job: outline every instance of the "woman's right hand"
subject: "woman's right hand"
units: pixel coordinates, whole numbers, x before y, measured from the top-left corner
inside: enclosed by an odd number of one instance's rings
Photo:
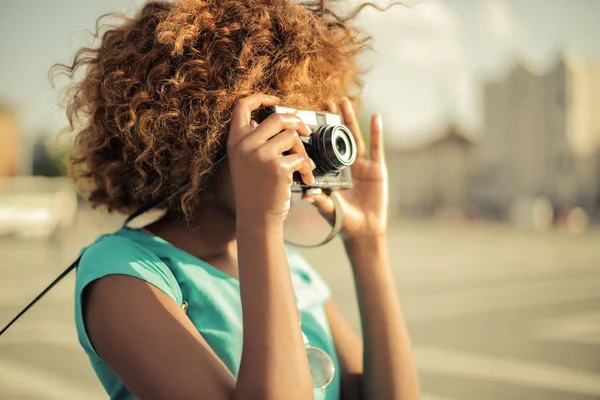
[[[306,183],[313,183],[312,168],[299,135],[309,136],[311,130],[295,115],[272,115],[259,124],[252,121],[252,112],[262,107],[276,105],[280,100],[260,93],[238,101],[233,112],[227,148],[236,206],[236,231],[239,270],[240,296],[243,314],[243,347],[233,399],[262,398],[310,399],[314,398],[309,366],[298,321],[299,317],[283,240],[283,222],[290,207],[292,174],[298,170]]]
[[[314,181],[311,162],[298,135],[309,136],[311,131],[298,116],[287,114],[273,114],[259,124],[252,120],[252,112],[262,107],[277,105],[280,99],[262,94],[256,94],[240,100],[236,103],[231,121],[227,147],[230,170],[236,199],[236,214],[238,218],[250,219],[262,223],[283,222],[290,208],[292,175],[296,170],[300,173],[304,182],[311,185]]]

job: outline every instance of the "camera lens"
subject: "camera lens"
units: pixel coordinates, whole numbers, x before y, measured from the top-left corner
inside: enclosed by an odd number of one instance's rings
[[[338,154],[342,155],[343,157],[346,153],[347,149],[346,142],[340,137],[339,136],[336,140],[335,146]]]
[[[323,125],[317,131],[314,143],[316,147],[315,149],[318,154],[318,159],[317,164],[323,172],[334,172],[342,169],[347,166],[351,165],[356,159],[356,145],[353,137],[348,128],[343,125]]]
[[[354,161],[353,157],[355,157],[355,152],[350,151],[352,145],[349,140],[354,138],[352,136],[347,130],[342,131],[338,130],[333,133],[333,140],[335,144],[335,153],[337,157],[344,166],[349,165]]]

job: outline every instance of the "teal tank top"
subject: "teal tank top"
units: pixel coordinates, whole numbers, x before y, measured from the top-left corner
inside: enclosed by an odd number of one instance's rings
[[[145,281],[157,287],[182,307],[184,302],[188,303],[187,315],[207,342],[228,368],[233,375],[237,377],[242,353],[242,313],[238,281],[199,259],[158,237],[137,229],[124,228],[115,233],[101,236],[91,245],[83,249],[81,259],[77,268],[75,290],[75,320],[79,341],[89,358],[95,372],[111,400],[130,400],[135,399],[116,375],[95,352],[85,329],[82,312],[82,294],[88,284],[107,275],[119,274],[131,276]],[[334,362],[336,371],[334,379],[325,391],[315,390],[315,400],[340,400],[340,370],[328,322],[324,310],[324,304],[330,296],[330,290],[325,282],[296,250],[286,249],[296,299],[302,320],[302,329],[310,344],[327,352]]]

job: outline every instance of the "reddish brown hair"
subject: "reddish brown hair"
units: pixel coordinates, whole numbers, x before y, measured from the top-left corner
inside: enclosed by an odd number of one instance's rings
[[[343,96],[357,97],[362,87],[356,58],[367,46],[367,38],[339,17],[322,1],[294,4],[287,0],[182,0],[178,2],[150,2],[133,18],[96,34],[101,40],[98,48],[84,48],[77,53],[72,64],[57,66],[72,78],[80,69],[84,75],[72,88],[67,110],[72,129],[76,132],[76,149],[70,160],[71,174],[84,190],[91,204],[126,213],[171,194],[187,183],[192,183],[187,191],[164,206],[169,210],[190,217],[200,204],[201,196],[215,170],[213,163],[224,154],[231,113],[235,101],[256,92],[262,92],[283,98],[285,104],[296,108],[322,109],[328,101],[337,101]]]

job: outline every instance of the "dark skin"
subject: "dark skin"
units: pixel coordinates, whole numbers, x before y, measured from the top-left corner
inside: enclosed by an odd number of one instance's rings
[[[198,212],[196,221],[186,222],[166,217],[148,227],[152,232],[240,281],[244,334],[242,356],[238,378],[234,378],[210,348],[178,305],[161,291],[142,281],[127,276],[109,276],[96,281],[88,291],[85,307],[85,323],[95,349],[135,395],[142,399],[313,399],[313,393],[283,241],[283,223],[289,209],[291,174],[298,170],[305,182],[312,182],[312,166],[297,135],[310,135],[308,128],[294,115],[273,116],[259,125],[251,120],[251,112],[263,106],[278,104],[279,99],[259,94],[242,100],[236,106],[231,125],[228,148],[230,178],[219,187],[209,204]],[[341,368],[343,399],[419,399],[419,387],[408,336],[392,276],[387,253],[387,178],[383,154],[381,118],[375,115],[372,119],[370,149],[363,143],[351,103],[345,98],[340,105],[329,105],[329,112],[340,112],[357,140],[359,156],[352,168],[355,188],[338,194],[346,216],[341,233],[354,273],[364,337],[364,344],[352,330],[332,299],[325,306]],[[309,198],[325,216],[331,217],[333,210],[331,200],[322,194]]]

